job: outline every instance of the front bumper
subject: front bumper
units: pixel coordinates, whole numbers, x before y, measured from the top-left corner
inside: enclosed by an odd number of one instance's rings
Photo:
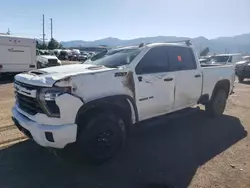
[[[236,67],[236,68],[235,72],[236,76],[244,78],[250,78],[250,66],[244,66],[240,67]]]
[[[45,147],[62,148],[64,148],[67,144],[72,143],[76,141],[77,131],[77,126],[78,125],[74,124],[52,125],[49,125],[39,124],[31,120],[25,116],[23,115],[18,111],[16,105],[12,110],[13,120],[17,127],[29,137],[31,138],[38,144]]]

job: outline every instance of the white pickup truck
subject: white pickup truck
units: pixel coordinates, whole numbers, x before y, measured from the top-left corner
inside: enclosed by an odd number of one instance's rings
[[[37,58],[36,56],[37,67],[38,69],[48,67],[57,66],[62,65],[61,61],[57,58],[53,51],[45,50],[38,50],[37,48],[36,52]]]
[[[124,144],[128,130],[143,120],[170,113],[199,104],[204,104],[209,115],[216,116],[223,114],[228,96],[232,93],[235,77],[233,65],[208,65],[201,67],[197,57],[190,45],[171,43],[155,43],[144,45],[127,47],[109,50],[101,56],[89,60],[82,64],[68,65],[42,69],[16,75],[14,84],[16,96],[16,103],[12,110],[13,120],[18,128],[40,145],[45,147],[62,148],[72,143],[87,156],[97,161],[104,161],[114,157]]]

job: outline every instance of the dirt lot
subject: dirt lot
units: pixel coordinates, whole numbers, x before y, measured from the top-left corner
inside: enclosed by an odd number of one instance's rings
[[[215,119],[210,119],[205,116],[203,110],[193,109],[189,113],[180,115],[173,117],[165,117],[142,124],[136,128],[131,135],[128,143],[124,150],[115,161],[99,166],[92,166],[86,163],[67,162],[54,156],[49,150],[39,146],[32,141],[27,140],[12,124],[10,111],[14,101],[13,88],[12,83],[0,82],[0,89],[0,188],[7,188],[47,187],[52,188],[72,187],[99,188],[130,188],[137,187],[148,188],[187,187],[198,188],[217,187],[250,188],[250,138],[248,134],[250,130],[250,81],[243,84],[236,83],[235,94],[230,96],[225,115]]]

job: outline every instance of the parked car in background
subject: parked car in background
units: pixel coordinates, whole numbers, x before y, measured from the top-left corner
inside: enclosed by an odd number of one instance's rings
[[[242,54],[238,53],[234,54],[219,54],[214,56],[212,61],[211,64],[234,64],[242,59]]]
[[[44,69],[29,73],[15,75],[16,103],[12,110],[13,120],[18,128],[40,145],[45,147],[62,148],[69,144],[75,143],[74,152],[79,152],[97,162],[103,162],[114,157],[124,145],[129,130],[133,128],[135,124],[151,118],[171,113],[199,104],[204,104],[208,115],[212,117],[218,116],[223,114],[228,96],[232,93],[234,82],[234,66],[213,65],[201,66],[193,49],[190,45],[166,43],[155,43],[147,45],[133,46],[106,51],[82,64],[76,64]]]
[[[56,56],[58,57],[60,53],[60,51],[63,49],[54,49],[53,51]]]
[[[98,53],[100,52],[88,52],[89,57],[88,55],[89,58],[92,57]]]
[[[71,52],[67,50],[61,50],[58,57],[60,60],[69,60],[71,56]]]
[[[236,63],[235,72],[235,73],[238,78],[239,82],[243,82],[245,78],[250,78],[250,56],[245,56],[242,58],[243,60]]]
[[[211,64],[212,61],[214,56],[201,56],[199,60],[201,64]]]
[[[209,64],[209,60],[202,58],[199,59],[200,64]]]
[[[56,56],[52,50],[51,51],[49,50],[37,50],[37,55],[36,59],[37,63],[37,67],[38,69],[48,67],[57,66],[61,65],[61,62]]]
[[[91,56],[86,52],[82,51],[81,50],[79,57],[78,55],[79,61],[85,62],[83,61],[85,61]]]
[[[15,73],[36,69],[37,65],[36,64],[36,40],[31,38],[27,38],[15,36],[7,35],[0,35],[0,75]]]
[[[71,51],[72,55],[70,58],[71,61],[78,61],[79,60],[80,50],[76,49],[72,49]]]

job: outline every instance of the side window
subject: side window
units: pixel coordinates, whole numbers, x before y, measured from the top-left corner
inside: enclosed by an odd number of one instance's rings
[[[191,48],[183,47],[168,47],[168,51],[167,49],[169,60],[170,65],[170,69],[171,71],[186,70],[192,70],[197,68],[196,61],[195,62],[195,57]]]
[[[140,61],[136,67],[135,70],[137,75],[138,74],[145,74],[162,72],[166,72],[169,70],[168,67],[168,60],[166,50],[164,47],[156,47],[151,49],[150,49]]]
[[[233,57],[231,56],[229,56],[228,62],[232,63],[232,61]]]

